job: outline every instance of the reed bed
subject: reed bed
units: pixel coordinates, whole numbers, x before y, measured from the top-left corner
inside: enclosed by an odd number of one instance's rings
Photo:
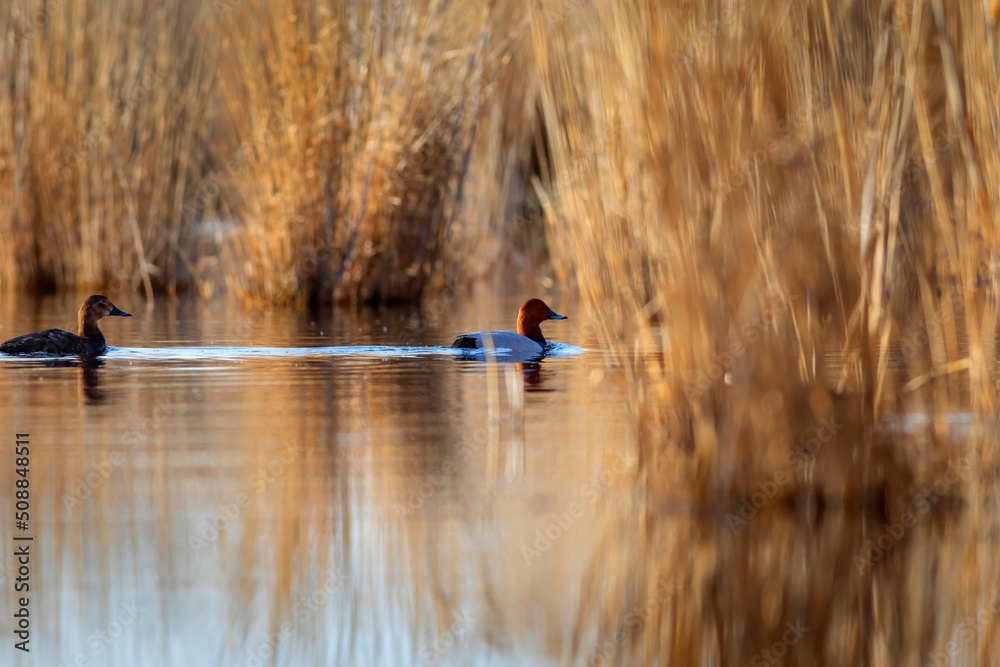
[[[994,663],[996,620],[989,602],[998,585],[993,546],[996,484],[998,139],[997,132],[997,4],[947,2],[751,3],[726,0],[664,4],[643,2],[554,3],[533,14],[532,28],[552,170],[541,186],[552,260],[580,286],[608,346],[609,364],[622,371],[636,418],[641,464],[632,514],[604,530],[603,549],[584,578],[568,664],[881,664],[938,661],[958,651],[974,665]],[[961,648],[949,643],[965,618],[984,619]],[[901,429],[902,416],[928,419],[926,427]],[[681,595],[659,595],[662,583],[680,583]],[[951,429],[958,415],[971,419],[968,433]],[[704,512],[695,518],[673,508],[693,506]],[[801,636],[786,634],[797,622],[808,628]],[[944,544],[969,544],[957,557]]]
[[[14,0],[0,14],[0,71],[3,78],[0,131],[0,180],[13,201],[0,215],[0,244],[3,248],[0,283],[8,288],[142,288],[151,300],[154,287],[173,288],[188,242],[181,215],[183,195],[203,156],[205,106],[212,77],[206,45],[192,28],[205,12],[200,4],[174,1],[149,9],[144,4],[126,0],[97,4],[60,3]]]
[[[647,2],[556,3],[561,22],[537,12],[532,25],[554,173],[573,177],[551,180],[547,208],[550,249],[603,318],[602,336],[618,345],[613,362],[624,367],[640,418],[645,461],[661,489],[681,489],[705,497],[743,493],[783,464],[828,423],[840,442],[818,467],[810,490],[860,501],[884,484],[901,456],[914,466],[946,440],[942,421],[921,445],[904,452],[884,448],[868,428],[899,412],[941,415],[962,409],[990,415],[996,399],[997,258],[995,248],[998,156],[996,126],[997,59],[993,15],[962,3],[820,2],[764,6],[727,0],[662,6]]]
[[[128,0],[90,9],[21,0],[1,16],[3,85],[0,104],[6,122],[0,126],[0,179],[14,195],[14,205],[0,219],[3,267],[0,283],[9,290],[143,285],[147,295],[193,288],[208,296],[224,291],[235,297],[267,300],[418,301],[427,285],[450,286],[485,271],[501,248],[498,240],[509,203],[487,211],[482,204],[522,197],[534,133],[534,96],[510,63],[526,69],[531,63],[526,10],[517,6],[469,6],[439,1],[358,3],[218,0],[209,4],[175,0],[153,12]]]
[[[246,157],[232,174],[227,191],[235,205],[224,218],[241,218],[224,250],[231,289],[244,297],[290,299],[301,297],[364,301],[413,301],[418,299],[440,259],[456,209],[479,113],[476,100],[482,93],[482,62],[490,25],[486,12],[475,8],[450,9],[446,3],[306,3],[278,2],[239,5],[214,28],[230,37],[233,46],[222,67],[222,99]]]

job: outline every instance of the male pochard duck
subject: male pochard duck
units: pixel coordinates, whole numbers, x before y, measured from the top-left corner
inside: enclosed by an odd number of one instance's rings
[[[517,333],[506,331],[475,332],[461,335],[456,338],[451,347],[462,349],[480,349],[484,347],[483,339],[488,335],[491,339],[491,345],[495,348],[505,348],[510,350],[513,355],[534,357],[544,355],[547,342],[540,329],[540,322],[551,319],[569,319],[565,316],[557,314],[540,299],[533,298],[528,300],[520,307],[517,323]]]
[[[97,324],[100,319],[109,315],[131,317],[131,314],[121,311],[104,296],[92,295],[85,300],[78,313],[78,325],[79,335],[55,328],[12,338],[0,344],[0,352],[13,355],[38,353],[39,354],[96,356],[104,353],[107,347],[105,338]]]

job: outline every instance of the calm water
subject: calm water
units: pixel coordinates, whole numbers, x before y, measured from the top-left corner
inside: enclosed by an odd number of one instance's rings
[[[422,309],[308,312],[246,310],[224,303],[160,301],[148,312],[139,299],[112,298],[135,318],[106,318],[102,327],[114,349],[97,365],[38,359],[0,359],[0,464],[5,618],[15,610],[13,536],[31,534],[31,654],[14,651],[12,630],[4,628],[0,664],[69,665],[353,665],[996,664],[999,612],[994,499],[975,499],[977,510],[922,514],[896,538],[893,525],[828,509],[818,519],[773,512],[734,529],[722,510],[657,499],[636,477],[637,444],[620,379],[605,371],[599,346],[578,303],[544,295],[568,320],[543,325],[549,338],[566,344],[559,355],[531,365],[458,359],[439,348],[461,331],[511,328],[517,307],[530,294],[485,292],[452,304],[432,304]],[[0,339],[54,325],[72,329],[80,298],[0,301]],[[14,434],[30,433],[30,530],[13,526]],[[869,549],[888,530],[894,537],[881,555]]]

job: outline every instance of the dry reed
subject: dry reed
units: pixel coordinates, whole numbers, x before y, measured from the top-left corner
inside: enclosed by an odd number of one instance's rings
[[[198,288],[205,296],[217,293],[222,282],[231,295],[252,299],[298,300],[416,301],[428,285],[446,286],[483,270],[500,250],[497,239],[510,201],[524,196],[526,166],[534,137],[533,95],[509,65],[530,66],[526,13],[518,7],[466,5],[438,1],[342,3],[220,0],[207,4],[176,0],[150,13],[141,3],[125,1],[89,8],[21,0],[1,16],[3,84],[0,108],[11,122],[0,125],[0,182],[14,195],[13,206],[0,214],[1,286],[22,289],[143,286],[150,299],[154,289]],[[484,212],[485,198],[502,204]]]
[[[4,80],[0,103],[5,122],[0,125],[0,179],[14,199],[0,214],[1,284],[9,288],[142,288],[151,300],[154,286],[173,288],[180,263],[187,260],[188,236],[182,226],[182,199],[190,178],[198,171],[204,139],[204,105],[208,97],[212,58],[191,26],[199,23],[205,10],[196,3],[174,1],[150,10],[143,4],[128,1],[92,4],[15,1],[0,16],[0,71]]]
[[[249,298],[371,301],[417,301],[428,285],[453,279],[471,264],[463,254],[485,240],[496,224],[473,207],[463,208],[467,191],[474,191],[470,201],[479,202],[499,171],[509,173],[525,156],[494,143],[476,142],[477,128],[488,109],[502,108],[506,98],[495,94],[499,86],[512,87],[504,65],[526,22],[518,29],[513,11],[443,2],[306,3],[303,7],[277,0],[260,6],[239,6],[213,29],[229,34],[233,48],[222,64],[222,96],[243,151],[249,140],[253,149],[228,181],[226,218],[240,221],[224,246],[231,291]],[[477,167],[470,168],[474,147]]]
[[[618,344],[615,362],[626,369],[643,428],[646,462],[663,477],[658,489],[697,487],[699,495],[738,493],[775,468],[826,419],[845,426],[838,437],[861,444],[864,464],[832,452],[824,469],[838,498],[860,498],[882,483],[868,427],[901,410],[938,414],[970,407],[980,415],[992,411],[995,398],[996,255],[994,251],[997,155],[996,106],[987,100],[998,90],[991,29],[982,10],[955,3],[811,3],[764,6],[722,1],[683,4],[671,10],[646,1],[559,6],[569,19],[555,23],[543,11],[535,15],[533,29],[554,170],[574,177],[553,182],[548,211],[550,247],[603,317],[603,337]]]
[[[952,626],[986,608],[997,583],[994,558],[974,550],[953,558],[946,545],[962,533],[975,545],[994,526],[988,495],[995,493],[995,451],[998,169],[996,3],[858,1],[846,3],[636,2],[559,2],[535,13],[532,26],[553,174],[543,191],[553,261],[576,280],[597,317],[612,366],[623,369],[637,419],[642,466],[633,513],[609,529],[582,590],[570,661],[574,664],[886,664],[945,655]],[[943,533],[935,518],[889,534],[920,506],[920,494],[940,486],[949,500],[929,511],[965,505],[970,511],[944,517],[970,529]],[[647,607],[660,582],[681,580],[684,593],[660,603],[636,631],[630,609]],[[960,649],[992,665],[995,616]],[[678,498],[693,502],[716,521],[668,513]],[[972,436],[956,439],[947,417],[971,412]],[[957,456],[982,462],[954,480],[945,477]],[[930,417],[928,429],[906,433],[899,415]],[[785,623],[803,621],[811,630],[790,644],[784,637]],[[888,535],[890,554],[866,551]]]

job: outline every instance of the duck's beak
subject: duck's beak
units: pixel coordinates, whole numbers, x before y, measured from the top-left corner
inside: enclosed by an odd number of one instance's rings
[[[568,317],[563,315],[558,314],[553,311],[550,308],[549,315],[549,319],[553,319],[557,320],[568,319]]]
[[[120,316],[131,317],[132,315],[128,313],[121,310],[115,306],[112,306],[112,309],[109,314],[111,316]]]

